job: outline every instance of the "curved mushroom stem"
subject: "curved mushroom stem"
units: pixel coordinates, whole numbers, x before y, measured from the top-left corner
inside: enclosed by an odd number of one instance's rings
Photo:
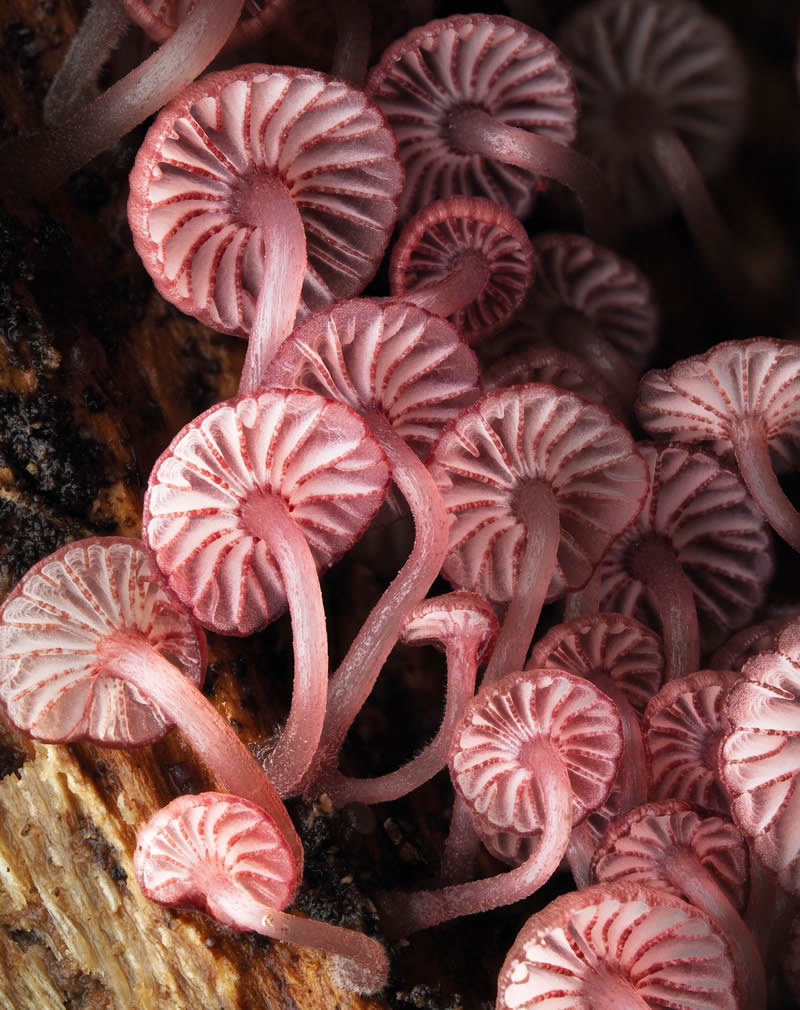
[[[43,102],[43,118],[46,126],[52,127],[87,105],[97,94],[97,80],[103,65],[118,44],[131,22],[120,0],[93,0],[83,19],[66,55],[52,81]]]
[[[704,260],[716,282],[732,304],[741,306],[747,287],[744,275],[736,258],[736,242],[714,206],[701,173],[682,141],[673,131],[657,131],[652,136],[649,147],[655,161],[684,217]]]
[[[311,791],[322,769],[336,767],[336,756],[353,721],[366,700],[388,655],[398,639],[403,621],[408,612],[422,600],[439,572],[447,552],[449,520],[441,495],[429,471],[378,410],[363,412],[364,419],[388,456],[392,469],[393,479],[409,505],[416,531],[414,546],[405,564],[371,612],[330,681],[325,722],[318,755],[305,788]]]
[[[458,884],[473,879],[478,855],[482,844],[475,830],[467,804],[460,795],[456,794],[454,801],[449,831],[445,844],[441,865],[441,878],[444,884]]]
[[[269,180],[248,197],[248,205],[252,210],[247,219],[259,222],[264,239],[265,267],[238,391],[239,395],[254,392],[263,384],[263,375],[279,347],[294,327],[307,265],[307,251],[305,229],[296,204],[280,180]]]
[[[666,541],[656,537],[649,537],[632,546],[628,553],[628,563],[632,576],[645,584],[652,593],[661,622],[666,656],[665,680],[670,681],[698,671],[700,662],[699,632],[695,600],[691,585],[671,546]]]
[[[354,0],[333,0],[333,9],[337,30],[336,45],[332,61],[331,74],[351,82],[359,87],[363,86],[369,65],[371,38],[372,40],[372,15],[368,2],[354,2]]]
[[[266,771],[280,796],[291,795],[298,790],[301,780],[311,764],[320,739],[326,708],[328,661],[327,638],[324,608],[316,566],[305,536],[292,519],[284,503],[277,496],[261,495],[250,500],[242,510],[242,518],[253,533],[269,544],[280,571],[291,617],[295,666],[291,709],[286,723],[265,760]]]
[[[155,53],[87,106],[74,113],[67,121],[31,137],[18,138],[3,147],[0,153],[0,162],[4,167],[0,177],[4,188],[26,195],[42,195],[56,188],[73,173],[109,147],[180,92],[202,72],[218,53],[236,25],[244,1],[196,0],[178,29]]]
[[[514,594],[505,616],[494,650],[483,679],[483,685],[494,683],[510,671],[521,670],[537,625],[555,566],[560,537],[560,517],[553,492],[544,484],[534,480],[517,493],[516,510],[527,529],[525,545],[519,560]]]
[[[377,901],[387,936],[396,939],[460,916],[473,914],[516,902],[530,895],[546,882],[558,866],[568,845],[572,824],[572,791],[565,765],[553,748],[544,744],[536,747],[532,761],[537,773],[531,778],[531,789],[543,830],[537,847],[527,861],[515,868],[492,877],[446,887],[439,890],[410,893],[406,892],[384,892],[378,896]]]
[[[401,295],[395,296],[393,300],[410,303],[444,318],[451,316],[468,306],[478,295],[485,285],[489,277],[489,271],[484,258],[476,251],[470,250],[460,255],[446,278],[432,283],[409,290]]]
[[[762,418],[746,417],[733,423],[730,432],[736,458],[743,479],[755,502],[775,532],[796,551],[800,553],[800,515],[782,490],[773,469],[765,427]]]
[[[492,115],[478,108],[466,107],[456,112],[450,123],[449,139],[454,148],[463,153],[478,154],[524,168],[541,176],[557,180],[573,191],[581,201],[586,219],[587,229],[593,237],[608,245],[612,244],[618,229],[616,205],[611,188],[592,162],[572,148],[531,132],[499,122]]]
[[[117,676],[135,686],[148,701],[156,706],[167,721],[174,724],[226,791],[250,800],[268,813],[288,842],[298,866],[298,876],[302,875],[303,849],[290,818],[274,787],[255,758],[230,725],[206,697],[185,678],[181,671],[150,645],[142,632],[126,632],[107,637],[100,649],[104,664],[111,675]]]
[[[666,878],[686,896],[687,900],[710,916],[724,931],[731,945],[737,981],[742,1007],[754,1010],[762,1010],[766,1005],[766,982],[763,961],[753,935],[722,889],[697,856],[690,849],[682,847],[671,852],[665,865]]]
[[[340,807],[353,802],[372,804],[390,801],[404,796],[428,781],[446,765],[453,733],[466,704],[474,694],[478,657],[483,642],[456,639],[448,641],[446,648],[447,668],[447,687],[444,717],[441,726],[434,738],[419,755],[392,773],[369,779],[348,778],[334,771],[332,775],[322,777],[322,787],[330,796],[335,806]]]

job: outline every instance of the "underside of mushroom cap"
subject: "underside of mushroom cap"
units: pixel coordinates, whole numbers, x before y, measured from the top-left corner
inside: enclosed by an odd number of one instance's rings
[[[748,74],[734,39],[723,23],[707,14],[700,5],[689,0],[672,0],[667,4],[652,0],[597,0],[579,7],[561,26],[556,39],[574,71],[581,107],[578,146],[593,159],[611,184],[630,222],[638,226],[655,222],[671,210],[672,201],[654,160],[646,151],[651,137],[656,130],[675,131],[705,176],[716,174],[727,162],[744,129],[748,113]]]
[[[556,387],[536,383],[488,392],[447,427],[433,449],[428,463],[453,519],[450,532],[450,552],[442,573],[456,586],[478,592],[495,602],[506,603],[513,597],[517,566],[525,545],[525,526],[514,509],[521,488],[538,482],[552,493],[560,518],[561,533],[556,564],[547,596],[551,601],[585,585],[608,546],[636,518],[646,491],[646,475],[630,434],[608,412]]]
[[[395,140],[384,118],[364,92],[320,73],[296,68],[254,65],[211,74],[195,83],[161,111],[140,149],[132,174],[128,213],[136,248],[162,296],[214,328],[242,336],[250,333],[269,247],[258,207],[261,196],[278,193],[295,202],[306,233],[308,263],[298,315],[299,319],[338,300],[358,294],[375,273],[388,242],[403,181]]]
[[[624,884],[602,884],[562,896],[528,920],[509,951],[499,976],[496,1010],[520,1010],[534,1006],[539,1010],[592,1010],[599,1006],[671,1007],[675,1010],[738,1010],[733,961],[728,940],[706,914],[679,899],[652,889]]]
[[[306,391],[263,389],[256,394],[225,401],[202,414],[181,431],[154,465],[145,499],[143,533],[158,566],[173,590],[203,625],[225,634],[248,635],[266,626],[287,607],[278,567],[267,542],[250,529],[243,515],[247,503],[263,495],[278,498],[305,535],[319,571],[328,568],[360,537],[384,499],[390,478],[389,462],[361,419],[351,408]]]
[[[433,21],[392,44],[369,76],[367,87],[388,118],[398,138],[401,158],[406,168],[406,185],[400,205],[400,217],[406,218],[437,199],[460,194],[486,197],[508,208],[516,217],[524,217],[531,208],[537,177],[524,169],[454,150],[447,137],[449,116],[455,109],[466,106],[484,110],[504,124],[528,130],[564,144],[572,143],[576,132],[577,102],[570,70],[553,43],[544,36],[511,18],[474,14]]]
[[[14,726],[44,742],[64,742],[83,739],[114,747],[136,747],[155,742],[172,728],[155,706],[132,683],[110,675],[97,651],[103,641],[118,634],[133,634],[177,665],[192,684],[201,686],[205,672],[206,652],[203,632],[165,588],[148,552],[139,540],[110,537],[80,541],[67,545],[34,565],[9,594],[0,612],[0,702]]]
[[[193,0],[121,0],[129,17],[138,26],[155,42],[161,43],[171,36],[182,21],[191,7]],[[245,5],[238,23],[226,44],[226,48],[234,48],[257,39],[272,25],[282,8],[286,6],[287,0],[256,0]]]

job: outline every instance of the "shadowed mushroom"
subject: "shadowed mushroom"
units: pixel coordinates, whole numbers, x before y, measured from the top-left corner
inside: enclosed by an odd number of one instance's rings
[[[800,465],[800,343],[762,338],[722,343],[704,354],[680,361],[667,370],[650,372],[643,377],[636,409],[641,423],[652,436],[710,444],[718,454],[733,454],[749,491],[774,530],[796,550],[800,552],[800,516],[780,487],[774,472],[790,471]]]
[[[155,42],[161,44],[172,36],[191,8],[193,0],[114,0],[114,2],[123,4],[131,20],[138,26]],[[259,39],[273,23],[286,4],[288,0],[247,0],[243,7],[238,21],[225,44],[224,50],[231,50]]]
[[[255,65],[207,75],[162,111],[147,135],[132,172],[128,214],[135,246],[161,294],[181,309],[216,329],[250,338],[239,392],[254,392],[269,361],[298,318],[359,293],[375,273],[393,228],[403,178],[393,135],[381,113],[362,91],[313,71]]]
[[[511,18],[474,14],[433,21],[392,44],[368,77],[367,88],[386,114],[397,135],[407,180],[400,211],[405,218],[435,200],[460,194],[484,196],[509,208],[519,218],[528,213],[538,177],[556,178],[579,195],[590,230],[602,237],[615,231],[613,196],[593,164],[569,146],[576,135],[577,102],[570,70],[551,40]]]
[[[397,938],[450,919],[512,903],[534,892],[553,874],[566,850],[572,826],[605,800],[616,776],[622,748],[620,719],[612,702],[588,681],[559,670],[539,670],[511,674],[496,684],[484,686],[467,708],[454,735],[449,766],[454,786],[469,809],[475,828],[493,852],[521,865],[495,876],[435,890],[411,893],[385,892],[377,898],[387,932]]]
[[[749,659],[761,652],[774,651],[777,637],[780,631],[796,618],[792,616],[771,618],[745,628],[733,636],[713,654],[710,664],[712,669],[739,671]]]
[[[289,607],[292,622],[295,671],[293,698],[289,718],[265,765],[282,796],[295,790],[317,748],[324,719],[328,672],[327,639],[318,572],[329,567],[361,536],[383,500],[391,477],[385,456],[359,416],[344,405],[306,391],[262,389],[257,395],[239,397],[211,408],[180,431],[153,467],[144,504],[143,535],[165,580],[201,624],[225,634],[247,635],[263,628]]]
[[[283,912],[293,897],[299,877],[292,855],[270,817],[260,807],[232,795],[214,793],[180,796],[158,812],[139,830],[134,862],[137,879],[146,897],[163,905],[199,909],[235,931],[251,930],[271,938],[327,951],[335,956],[334,976],[342,988],[367,994],[383,988],[389,972],[386,955],[379,942],[355,931]]]
[[[521,1010],[535,1005],[538,1010],[596,1010],[608,1007],[642,1010],[737,1010],[741,1005],[737,999],[732,952],[722,932],[705,913],[673,896],[649,888],[626,884],[602,884],[560,897],[528,920],[508,953],[499,976],[496,1010]]]
[[[223,787],[263,807],[278,826],[294,856],[298,874],[302,874],[302,848],[290,820],[270,781],[233,729],[199,690],[205,671],[206,650],[202,631],[163,585],[142,542],[120,538],[96,538],[70,544],[37,563],[15,586],[0,611],[0,703],[13,725],[26,734],[45,742],[63,743],[85,739],[106,747],[131,748],[153,743],[176,726]]]
[[[766,1004],[766,983],[762,959],[753,935],[741,916],[747,902],[749,853],[745,839],[731,822],[714,816],[701,816],[687,804],[675,800],[639,806],[613,825],[599,845],[593,861],[594,874],[599,883],[635,883],[677,895],[708,914],[722,929],[730,942],[741,1003],[747,1010],[763,1010]]]

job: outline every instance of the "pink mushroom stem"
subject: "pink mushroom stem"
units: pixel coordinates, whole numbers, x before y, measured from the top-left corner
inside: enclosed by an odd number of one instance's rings
[[[2,149],[2,180],[10,189],[27,194],[44,194],[56,188],[73,173],[109,147],[180,92],[203,71],[218,53],[236,25],[244,1],[196,0],[178,29],[153,55],[85,107],[74,113],[64,122],[46,129],[40,134],[15,140]]]
[[[800,516],[781,488],[773,468],[765,426],[761,418],[750,416],[731,421],[730,435],[738,465],[743,479],[758,507],[774,530],[796,551],[800,553]]]
[[[312,553],[303,532],[291,518],[285,504],[276,496],[260,495],[247,502],[242,511],[243,521],[257,535],[268,541],[280,571],[291,617],[295,666],[292,702],[288,718],[265,762],[266,771],[281,797],[293,794],[311,763],[321,736],[326,707],[328,660],[326,624],[318,574]]]
[[[546,485],[537,481],[533,481],[521,488],[516,501],[516,511],[526,526],[526,543],[519,559],[517,584],[502,625],[493,654],[484,676],[483,685],[496,682],[509,672],[522,669],[537,625],[555,566],[560,538],[560,517],[553,493]]]
[[[430,473],[413,451],[378,410],[362,410],[362,416],[388,457],[394,481],[408,503],[415,526],[415,539],[411,554],[358,633],[342,662],[330,681],[324,727],[320,743],[318,768],[335,766],[335,758],[351,725],[370,693],[384,662],[398,639],[403,620],[413,607],[423,599],[440,571],[448,548],[449,519],[439,490]]]
[[[404,796],[428,781],[446,765],[453,733],[467,703],[474,693],[478,661],[479,643],[457,639],[448,641],[446,649],[447,671],[447,687],[444,717],[439,730],[433,739],[419,755],[392,773],[369,779],[349,778],[336,772],[323,780],[324,789],[330,796],[335,806],[340,807],[353,802],[372,804],[390,801]]]
[[[653,595],[661,622],[666,656],[665,681],[673,680],[697,671],[700,665],[699,631],[696,606],[691,584],[677,558],[673,549],[667,542],[655,536],[641,541],[630,549],[629,562],[631,574],[647,586]]]
[[[143,633],[120,631],[104,640],[100,647],[101,661],[110,674],[129,682],[148,699],[157,705],[167,721],[175,724],[195,752],[213,773],[225,790],[249,800],[267,812],[273,819],[290,846],[295,860],[302,866],[303,851],[292,822],[275,789],[257,761],[232,728],[207,698],[186,679],[180,670],[149,644]]]
[[[475,830],[468,805],[460,795],[456,795],[453,806],[450,825],[441,861],[441,879],[444,884],[457,884],[473,879],[478,856],[481,848],[481,842]]]
[[[530,895],[546,882],[559,865],[568,845],[572,824],[572,790],[565,765],[555,749],[544,743],[533,745],[529,758],[537,773],[531,780],[532,797],[544,826],[537,846],[529,858],[518,867],[492,877],[450,886],[437,890],[412,893],[402,892],[386,892],[378,896],[378,904],[387,934],[390,938],[399,938],[457,917],[477,913],[516,902]]]
[[[360,87],[364,82],[368,70],[372,35],[372,14],[368,3],[354,0],[333,0],[333,9],[337,31],[336,44],[331,67],[331,74],[353,83]]]
[[[766,1005],[766,982],[761,954],[753,935],[725,893],[697,856],[687,846],[674,849],[665,865],[664,870],[667,879],[694,905],[710,916],[724,931],[731,945],[742,1006],[752,1010],[762,1010]]]
[[[735,258],[736,243],[719,214],[711,198],[702,175],[684,144],[674,131],[661,130],[654,133],[650,141],[650,150],[672,195],[679,207],[710,271],[723,292],[737,305],[742,299],[744,278]]]
[[[293,330],[307,265],[307,253],[305,229],[296,204],[280,180],[266,178],[263,185],[256,185],[246,198],[252,209],[252,220],[259,221],[264,235],[265,267],[238,392],[242,394],[255,392],[262,384],[263,374],[281,344]]]
[[[489,277],[489,272],[485,258],[475,251],[467,251],[460,255],[456,264],[447,277],[439,281],[403,293],[397,300],[411,303],[436,315],[446,318],[456,314],[472,302],[485,285]]]
[[[479,108],[463,107],[452,116],[449,132],[449,141],[459,152],[480,155],[521,167],[545,177],[557,179],[572,190],[581,201],[586,218],[587,230],[598,240],[611,244],[617,229],[614,196],[608,184],[591,161],[570,147],[542,136],[498,121],[490,114]]]

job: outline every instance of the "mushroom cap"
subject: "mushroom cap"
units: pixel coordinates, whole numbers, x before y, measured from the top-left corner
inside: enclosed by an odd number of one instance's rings
[[[245,929],[232,914],[231,890],[241,892],[240,900],[248,905],[263,905],[265,914],[270,908],[281,910],[291,901],[298,883],[297,866],[289,846],[273,820],[264,810],[248,800],[229,794],[208,792],[199,794],[179,796],[157,812],[139,829],[134,859],[137,880],[146,898],[164,905],[197,909],[211,915],[215,920],[236,930]]]
[[[656,609],[648,588],[630,573],[627,556],[645,538],[656,537],[669,542],[693,587],[703,650],[715,649],[734,630],[748,624],[763,604],[774,569],[773,544],[769,528],[738,475],[726,469],[714,457],[702,451],[678,445],[657,446],[640,442],[638,446],[650,472],[650,491],[636,522],[611,546],[598,566],[600,609],[629,614],[651,627],[658,627]]]
[[[732,36],[724,24],[690,0],[596,0],[580,7],[561,25],[556,39],[573,70],[581,104],[578,146],[591,158],[609,181],[631,225],[643,225],[657,221],[669,212],[674,204],[648,148],[650,139],[656,130],[675,132],[706,177],[715,174],[726,164],[745,127],[748,113],[748,79],[744,61]]]
[[[720,772],[730,798],[731,814],[737,825],[752,841],[756,855],[777,877],[781,887],[796,897],[800,895],[800,791],[797,784],[800,767],[800,649],[797,644],[800,625],[796,622],[778,635],[778,651],[761,653],[744,665],[741,678],[729,691],[725,705],[725,717],[730,729],[720,748]]]
[[[594,673],[603,673],[613,679],[635,710],[641,715],[652,697],[656,694],[663,684],[665,663],[663,644],[659,636],[634,619],[616,613],[601,613],[574,619],[554,627],[533,647],[527,668],[556,668],[591,679]]]
[[[652,800],[677,799],[692,803],[707,810],[727,815],[729,811],[728,799],[720,781],[718,766],[718,748],[726,728],[723,715],[726,693],[740,679],[733,671],[717,670],[703,670],[667,683],[648,705],[644,715],[642,729],[648,765],[649,791]]]
[[[478,661],[484,662],[492,652],[499,628],[497,617],[488,602],[477,594],[461,591],[426,599],[414,607],[404,619],[400,634],[401,641],[405,644],[417,646],[429,645],[446,650],[449,641],[469,639],[479,642]]]
[[[368,78],[367,89],[386,114],[398,138],[400,156],[406,168],[406,184],[400,204],[400,217],[406,218],[437,199],[460,194],[485,197],[508,208],[516,217],[524,217],[530,210],[538,178],[528,170],[454,150],[447,139],[450,113],[464,106],[482,109],[504,124],[540,134],[566,145],[572,142],[576,134],[577,100],[569,66],[549,39],[520,22],[505,17],[474,14],[436,20],[412,31],[389,47]]]
[[[639,1005],[678,1010],[735,1010],[739,1007],[731,948],[719,927],[703,912],[673,896],[649,888],[626,884],[601,884],[561,896],[526,922],[508,953],[499,976],[496,1010],[521,1010],[535,1005],[538,1010],[593,1010],[596,1006],[632,1005],[631,992]]]
[[[246,337],[250,331],[264,272],[265,238],[257,210],[259,193],[282,192],[295,201],[306,232],[308,264],[297,318],[359,293],[377,270],[393,227],[403,179],[395,139],[383,116],[363,91],[317,72],[295,68],[251,65],[211,74],[194,83],[160,112],[138,153],[130,179],[128,214],[136,248],[161,295],[181,309],[216,329]]]
[[[0,610],[0,703],[15,727],[43,742],[66,742],[82,739],[117,748],[137,747],[156,742],[172,728],[155,705],[132,684],[108,673],[97,653],[104,639],[126,635],[141,639],[176,665],[193,685],[200,687],[205,673],[206,651],[203,632],[165,587],[143,544],[139,540],[111,537],[79,541],[66,545],[34,565],[9,594]]]
[[[722,888],[734,907],[741,913],[747,905],[749,870],[749,856],[747,844],[743,836],[729,820],[700,813],[687,803],[675,800],[648,803],[633,809],[611,826],[597,848],[592,861],[592,871],[597,882],[629,882],[657,888],[682,898],[685,894],[674,881],[675,875],[665,871],[676,851],[688,851],[696,857]]]
[[[530,785],[537,770],[536,754],[543,749],[554,750],[566,767],[573,792],[572,807],[573,824],[579,822],[604,802],[612,787],[622,751],[622,726],[614,703],[588,681],[557,669],[513,673],[478,693],[465,710],[453,736],[449,763],[453,785],[468,805],[476,830],[502,854],[515,838],[540,834],[543,825]]]
[[[160,44],[170,37],[186,16],[194,0],[121,0],[131,21],[139,27],[155,42]],[[257,3],[245,3],[237,25],[225,45],[224,50],[233,49],[260,38],[274,22],[280,11],[286,4],[287,0],[257,0]]]
[[[539,481],[550,489],[560,514],[561,534],[556,565],[546,599],[554,600],[586,584],[607,547],[635,519],[647,490],[646,472],[629,432],[605,410],[553,386],[534,383],[490,392],[460,414],[442,433],[427,462],[453,518],[450,530],[450,552],[441,572],[454,586],[475,591],[497,603],[507,603],[512,598],[517,577],[517,567],[525,545],[526,527],[515,511],[516,494],[527,482]]]
[[[732,453],[731,428],[735,422],[745,419],[760,420],[766,433],[775,470],[781,472],[800,467],[800,343],[766,338],[719,343],[707,352],[678,362],[669,369],[649,371],[642,379],[636,409],[641,425],[654,437],[668,438],[687,443],[704,442],[722,457]]]
[[[778,633],[795,617],[777,617],[770,618],[745,628],[735,634],[713,654],[710,664],[713,669],[740,671],[749,659],[761,652],[775,650]]]
[[[282,578],[267,541],[247,525],[241,510],[249,500],[269,495],[279,498],[305,535],[319,571],[329,568],[362,534],[382,502],[391,477],[386,457],[360,417],[345,405],[306,391],[263,389],[254,394],[237,397],[210,408],[181,430],[154,464],[144,503],[143,535],[164,578],[201,624],[224,634],[247,635],[263,628],[286,609]]]
[[[583,235],[567,233],[544,233],[533,238],[534,253],[537,258],[537,275],[520,312],[498,340],[487,348],[493,357],[529,344],[550,345],[557,342],[554,330],[560,318],[575,317],[619,353],[637,374],[645,368],[658,342],[660,323],[660,313],[650,281],[632,262]]]
[[[517,219],[501,206],[479,197],[455,196],[434,202],[421,210],[407,223],[394,246],[390,266],[391,293],[400,298],[409,291],[416,292],[447,278],[462,257],[469,256],[479,260],[486,272],[487,279],[475,298],[464,308],[448,317],[471,345],[504,329],[519,310],[534,278],[536,258],[526,231]]]
[[[479,371],[476,358],[452,324],[410,304],[355,300],[341,303],[307,320],[283,343],[265,374],[266,384],[308,389],[348,404],[357,412],[378,410],[406,442],[423,457],[446,423],[479,396]]]

